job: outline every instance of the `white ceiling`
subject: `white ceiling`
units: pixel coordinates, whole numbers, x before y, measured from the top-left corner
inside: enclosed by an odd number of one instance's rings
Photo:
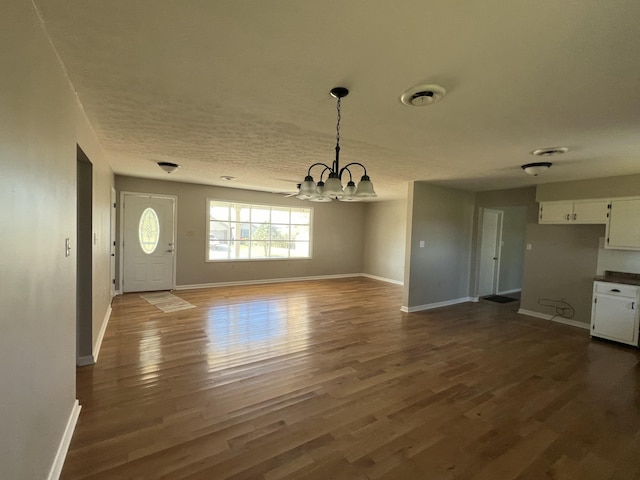
[[[423,180],[446,186],[477,191],[519,187],[539,183],[640,173],[640,3],[636,0],[510,0],[445,1],[425,0],[335,0],[311,1],[289,0],[111,0],[34,0],[43,21],[116,174],[282,192],[293,191],[313,162],[334,160],[336,104],[328,92],[333,86],[345,86],[352,92],[342,103],[341,162],[364,162],[381,199],[404,197],[408,181]],[[423,108],[407,107],[398,100],[404,90],[422,83],[440,84],[448,91],[442,102]],[[537,148],[567,146],[570,152],[550,159],[555,165],[541,177],[528,177],[519,166],[539,159],[528,154]],[[170,160],[183,168],[168,176],[155,163]],[[219,178],[221,174],[238,178],[233,184]]]

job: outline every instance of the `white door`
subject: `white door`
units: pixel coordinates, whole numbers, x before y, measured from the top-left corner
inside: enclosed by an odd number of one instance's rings
[[[110,230],[110,264],[111,298],[115,297],[116,287],[116,283],[115,279],[116,275],[116,214],[116,190],[111,188]]]
[[[478,288],[478,296],[482,296],[495,294],[497,290],[498,272],[502,222],[502,211],[484,209],[482,220]]]
[[[169,290],[174,287],[174,268],[175,236],[174,231],[175,219],[175,199],[150,195],[126,194],[123,197],[123,217],[124,221],[123,230],[123,292]]]

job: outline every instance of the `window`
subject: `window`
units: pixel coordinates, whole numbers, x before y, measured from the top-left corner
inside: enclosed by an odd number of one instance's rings
[[[139,244],[144,253],[151,254],[156,250],[158,244],[160,232],[160,225],[158,217],[154,209],[149,207],[142,212],[139,224]]]
[[[247,204],[208,200],[208,230],[207,261],[266,259],[311,258],[311,222],[312,210],[308,208],[296,208]]]

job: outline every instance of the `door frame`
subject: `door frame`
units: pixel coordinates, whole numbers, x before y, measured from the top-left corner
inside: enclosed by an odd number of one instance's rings
[[[117,282],[119,291],[123,293],[124,263],[124,254],[123,250],[124,236],[124,202],[125,196],[152,197],[173,200],[173,229],[174,253],[172,263],[172,270],[171,289],[175,291],[176,285],[176,268],[177,250],[178,246],[177,235],[178,207],[178,197],[174,195],[125,191],[120,191],[119,219],[118,252],[118,261],[119,269]]]
[[[481,252],[484,235],[484,213],[489,212],[498,213],[498,222],[496,240],[496,252],[497,260],[495,263],[495,269],[492,288],[493,292],[490,294],[497,294],[499,290],[500,271],[503,227],[504,212],[502,210],[490,208],[480,208],[479,211],[478,226],[477,257],[476,282],[476,298],[480,298],[480,283],[482,262],[481,256]]]

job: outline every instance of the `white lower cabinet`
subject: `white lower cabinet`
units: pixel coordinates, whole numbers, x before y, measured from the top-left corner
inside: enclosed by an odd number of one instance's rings
[[[631,285],[594,281],[592,314],[591,319],[591,336],[594,336],[627,344],[638,346],[639,321],[638,306],[640,287]]]

